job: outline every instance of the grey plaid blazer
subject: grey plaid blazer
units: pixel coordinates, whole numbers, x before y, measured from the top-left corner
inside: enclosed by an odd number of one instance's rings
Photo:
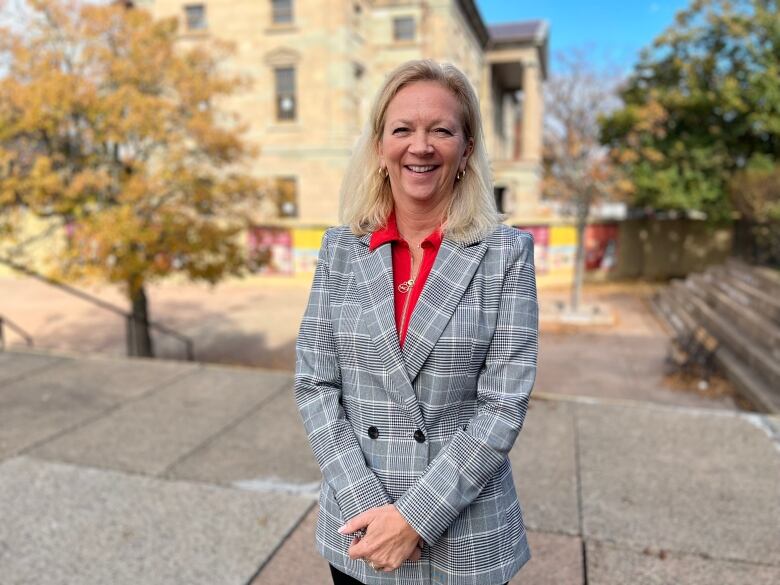
[[[394,318],[391,244],[369,251],[370,235],[357,238],[345,227],[330,228],[324,236],[311,293],[297,342],[295,396],[314,455],[323,473],[316,540],[319,552],[338,569],[369,585],[406,584],[496,585],[507,582],[531,556],[507,455],[522,427],[536,373],[538,342],[538,315],[531,235],[500,224],[489,237],[464,244],[445,238],[411,317],[404,346],[400,349]],[[351,561],[346,553],[353,537],[336,532],[345,521],[370,508],[392,503],[425,541],[421,561],[406,561],[397,571],[385,573],[373,571],[362,561]]]

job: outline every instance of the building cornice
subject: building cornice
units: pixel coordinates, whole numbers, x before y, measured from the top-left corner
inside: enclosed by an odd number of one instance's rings
[[[471,26],[480,43],[483,48],[487,46],[489,39],[489,33],[487,28],[478,9],[473,0],[457,0],[457,3],[463,12],[468,22]]]

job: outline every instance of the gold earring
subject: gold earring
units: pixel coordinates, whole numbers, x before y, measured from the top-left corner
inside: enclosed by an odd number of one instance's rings
[[[456,175],[456,182],[462,180],[464,176],[465,178],[466,171],[464,168],[462,171],[458,171],[458,172]]]
[[[378,170],[379,175],[384,179],[386,179],[389,175],[389,171],[384,167],[380,166]]]

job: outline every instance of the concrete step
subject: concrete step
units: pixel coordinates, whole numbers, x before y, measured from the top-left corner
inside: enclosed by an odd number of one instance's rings
[[[663,289],[652,296],[651,300],[651,304],[655,311],[667,325],[675,335],[683,333],[684,328],[684,324],[676,314],[667,289]]]
[[[751,369],[745,366],[742,359],[736,355],[727,346],[721,346],[714,355],[716,365],[732,382],[740,394],[760,410],[770,412],[780,412],[780,403],[776,394],[763,379],[759,378]],[[676,281],[670,286],[660,291],[654,300],[654,304],[662,316],[670,325],[677,335],[685,335],[694,331],[697,325],[697,320],[694,316],[695,308],[695,303],[691,300],[692,292],[682,281]]]
[[[683,286],[692,293],[689,299],[690,305],[693,309],[692,313],[698,323],[705,327],[709,333],[715,336],[721,344],[727,346],[772,386],[780,389],[780,362],[759,343],[750,332],[741,329],[729,318],[721,314],[706,303],[706,293],[696,281],[688,279]]]
[[[764,411],[778,413],[780,410],[780,380],[780,364],[771,354],[755,343],[751,337],[734,325],[732,321],[716,312],[706,301],[706,292],[694,281],[674,281],[669,288],[669,297],[675,299],[678,307],[678,314],[687,313],[694,322],[719,340],[720,346],[715,353],[716,362],[741,393],[758,408]]]
[[[760,267],[753,267],[738,260],[730,259],[724,265],[727,270],[735,277],[765,292],[773,298],[780,298],[780,276],[776,274],[776,271]]]
[[[780,325],[780,296],[774,296],[750,283],[746,282],[733,274],[723,265],[710,268],[706,273],[712,276],[716,285],[738,303],[751,307],[768,320]]]
[[[752,306],[740,303],[734,299],[723,288],[719,287],[715,277],[707,273],[688,276],[688,282],[695,286],[700,295],[711,308],[724,318],[730,321],[777,360],[780,360],[780,326],[769,320]]]
[[[694,331],[697,325],[696,320],[692,313],[692,309],[689,302],[689,292],[684,286],[682,281],[675,281],[667,288],[666,293],[670,303],[675,313],[685,326],[684,333],[690,333]]]
[[[715,360],[721,371],[725,372],[732,383],[738,390],[751,404],[755,405],[762,411],[770,413],[780,413],[780,395],[769,386],[737,357],[729,348],[722,347],[715,353]]]

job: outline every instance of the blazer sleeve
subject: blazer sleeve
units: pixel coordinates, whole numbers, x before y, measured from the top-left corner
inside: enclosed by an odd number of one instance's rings
[[[341,373],[331,320],[329,298],[330,258],[328,242],[329,231],[323,238],[308,305],[303,318],[296,345],[295,397],[313,453],[321,469],[324,480],[332,489],[345,521],[371,508],[391,503],[391,499],[373,471],[367,467],[362,450],[341,405]]]
[[[394,504],[400,513],[428,544],[434,544],[457,517],[478,495],[504,462],[523,424],[536,374],[538,346],[538,309],[533,258],[533,241],[529,234],[521,232],[512,245],[504,278],[495,331],[477,382],[477,411],[465,429],[459,429],[417,480]]]

